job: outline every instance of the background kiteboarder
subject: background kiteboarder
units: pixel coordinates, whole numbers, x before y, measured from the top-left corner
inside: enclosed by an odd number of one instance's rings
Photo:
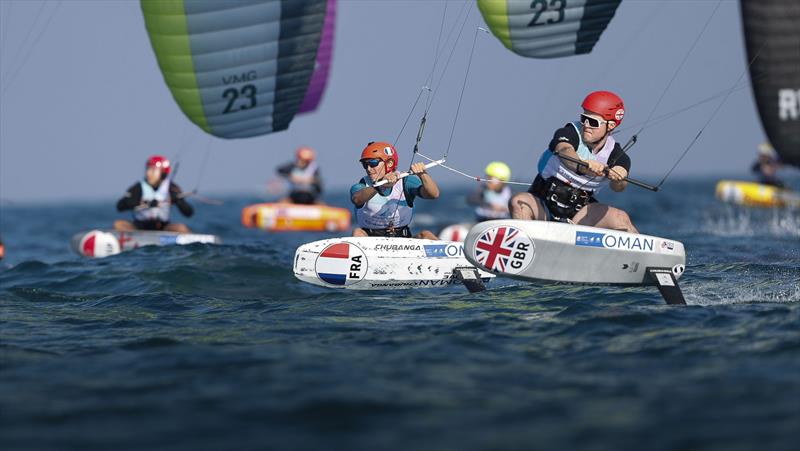
[[[117,211],[133,210],[133,222],[118,219],[114,223],[114,229],[121,231],[146,230],[159,230],[186,233],[190,233],[190,229],[185,224],[179,223],[170,223],[170,212],[172,204],[175,204],[184,216],[191,217],[195,210],[185,199],[179,186],[172,182],[170,177],[171,169],[170,160],[160,155],[154,155],[147,160],[146,165],[145,177],[131,186],[117,204]]]

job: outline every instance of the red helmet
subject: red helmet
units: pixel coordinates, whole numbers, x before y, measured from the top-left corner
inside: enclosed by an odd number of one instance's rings
[[[585,98],[582,104],[584,109],[600,115],[607,121],[614,121],[616,125],[620,125],[625,114],[623,101],[620,97],[613,93],[608,91],[594,91]]]
[[[313,161],[315,158],[315,154],[314,150],[309,147],[301,146],[296,151],[296,157],[298,160],[309,161]]]
[[[399,158],[396,150],[392,144],[385,142],[370,142],[364,149],[359,160],[372,159],[380,159],[384,161],[387,168],[387,172],[396,170],[399,163]]]
[[[161,170],[162,175],[168,175],[170,172],[170,161],[166,157],[159,155],[153,155],[147,160],[146,164],[146,168],[155,167]]]

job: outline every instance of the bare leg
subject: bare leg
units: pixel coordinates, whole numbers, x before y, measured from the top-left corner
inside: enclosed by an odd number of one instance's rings
[[[136,230],[135,226],[130,221],[124,220],[115,220],[113,226],[114,230],[121,231],[125,231],[127,232]]]
[[[415,234],[415,238],[422,239],[438,240],[438,237],[428,230],[423,230],[416,235]]]
[[[171,223],[173,224],[169,224],[163,229],[166,231],[182,233],[191,233],[191,231],[185,224],[179,223]]]
[[[510,209],[512,219],[544,220],[547,220],[547,215],[542,203],[531,194],[527,192],[514,195],[509,202],[509,211]]]
[[[596,203],[591,203],[582,208],[572,219],[573,223],[578,224],[606,228],[616,230],[620,230],[632,233],[639,233],[638,229],[633,225],[628,214],[624,211],[604,204]]]
[[[356,227],[353,230],[353,237],[365,237],[369,236],[362,228]]]

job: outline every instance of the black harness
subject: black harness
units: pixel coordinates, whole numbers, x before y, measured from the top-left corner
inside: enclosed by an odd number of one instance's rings
[[[376,229],[362,228],[367,234],[368,236],[389,237],[400,237],[411,238],[412,236],[411,232],[408,226],[405,226],[397,228]]]
[[[555,177],[551,177],[545,180],[538,174],[529,191],[533,195],[543,201],[551,216],[556,220],[562,222],[568,222],[577,212],[590,203],[597,202],[590,191],[583,190],[573,186]]]

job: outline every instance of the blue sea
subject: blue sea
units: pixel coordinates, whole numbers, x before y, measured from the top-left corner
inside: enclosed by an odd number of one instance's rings
[[[380,450],[795,450],[800,437],[800,211],[739,209],[717,203],[713,195],[715,180],[674,179],[658,194],[632,188],[621,194],[600,196],[627,210],[641,232],[682,241],[687,248],[687,270],[681,282],[689,306],[666,306],[655,289],[537,284],[498,279],[477,295],[456,286],[424,291],[355,292],[321,288],[302,283],[292,275],[292,255],[299,244],[335,235],[304,233],[270,234],[240,226],[241,207],[264,200],[256,196],[225,196],[223,206],[196,204],[197,214],[187,222],[196,231],[220,235],[225,244],[143,248],[104,259],[90,260],[73,254],[68,244],[73,233],[108,226],[117,218],[112,195],[106,202],[0,206],[0,233],[7,249],[0,266],[0,445],[3,450]],[[464,198],[470,187],[446,188],[440,201],[419,203],[414,227],[434,230],[472,218]],[[337,192],[327,201],[345,206],[346,196]]]

